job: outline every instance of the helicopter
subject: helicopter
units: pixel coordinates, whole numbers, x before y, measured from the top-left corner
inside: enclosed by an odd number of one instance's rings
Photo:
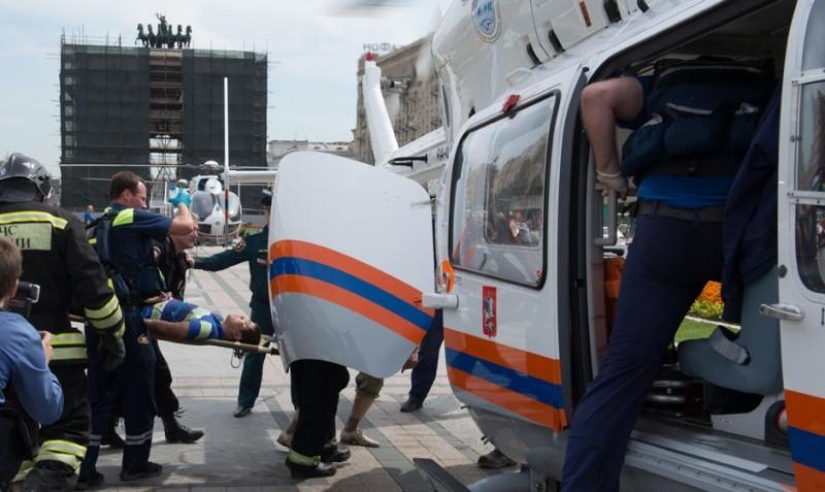
[[[238,236],[243,227],[242,214],[242,207],[239,198],[236,193],[227,190],[223,180],[217,172],[213,174],[205,174],[194,176],[188,183],[184,180],[178,182],[177,187],[187,189],[191,199],[189,206],[190,210],[198,223],[198,240],[216,244],[228,244]],[[208,170],[220,170],[219,165],[214,161],[208,161],[202,166]],[[170,194],[178,192],[173,185],[170,189]]]
[[[817,263],[817,225],[825,215],[822,181],[822,129],[825,118],[825,57],[820,40],[825,20],[825,0],[553,0],[549,1],[455,0],[432,39],[432,55],[441,86],[445,139],[450,151],[438,191],[433,232],[429,195],[416,181],[341,157],[306,152],[290,154],[281,161],[273,192],[269,257],[272,313],[284,365],[303,358],[328,360],[383,378],[397,372],[426,331],[435,309],[443,309],[446,361],[451,389],[495,448],[524,465],[519,472],[497,475],[466,487],[433,460],[416,460],[438,490],[547,491],[559,488],[569,425],[583,391],[596,374],[609,334],[605,288],[605,250],[616,243],[620,197],[596,187],[594,164],[578,111],[582,90],[589,83],[644,69],[663,59],[691,59],[701,55],[772,60],[782,85],[777,196],[778,265],[760,288],[747,292],[736,344],[750,354],[747,364],[720,358],[707,339],[681,343],[652,387],[627,448],[621,490],[806,491],[825,490],[825,360],[819,353],[825,342],[820,313],[825,313],[825,283]],[[504,210],[532,218],[532,242],[516,244],[496,240],[494,221]],[[473,238],[474,258],[456,253],[468,236]]]

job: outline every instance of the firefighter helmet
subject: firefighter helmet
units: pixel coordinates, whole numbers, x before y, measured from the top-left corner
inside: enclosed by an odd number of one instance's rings
[[[46,167],[36,160],[20,153],[13,153],[4,161],[0,165],[0,181],[11,179],[26,179],[32,182],[40,194],[42,200],[46,200],[52,195],[53,191],[51,180],[51,176]]]

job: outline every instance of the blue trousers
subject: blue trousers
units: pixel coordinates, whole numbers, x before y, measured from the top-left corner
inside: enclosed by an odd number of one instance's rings
[[[124,312],[126,327],[123,338],[126,350],[126,357],[121,367],[112,373],[103,368],[103,354],[97,350],[99,339],[94,330],[85,330],[89,360],[90,395],[92,412],[92,433],[86,457],[81,467],[80,478],[86,480],[94,474],[99,453],[101,434],[109,424],[118,390],[122,393],[126,436],[121,469],[126,472],[137,472],[145,469],[149,459],[155,415],[154,384],[156,359],[154,349],[140,314],[139,308],[134,306],[122,306]]]
[[[418,361],[411,374],[411,388],[409,392],[409,400],[420,404],[424,402],[432,386],[436,376],[440,349],[444,339],[443,328],[443,315],[442,310],[438,309],[435,314],[432,323],[419,348]]]
[[[570,429],[562,478],[562,492],[610,492],[619,490],[619,480],[628,441],[645,398],[661,366],[661,359],[685,315],[708,280],[719,280],[722,266],[722,222],[699,222],[652,216],[639,216],[633,241],[623,272],[615,321],[607,349],[601,361],[599,373],[589,385],[585,395],[576,408]]]
[[[237,401],[239,406],[248,407],[253,407],[260,391],[266,354],[258,353],[248,353],[244,356],[244,360]],[[271,319],[270,308],[268,304],[252,303],[250,320],[258,324],[263,334],[270,335],[274,335],[274,328]]]

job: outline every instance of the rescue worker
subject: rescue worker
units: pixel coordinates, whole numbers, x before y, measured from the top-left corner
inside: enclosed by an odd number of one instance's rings
[[[154,303],[167,290],[164,281],[155,263],[153,241],[164,241],[168,234],[191,234],[195,224],[187,207],[181,204],[174,219],[146,210],[147,189],[144,181],[133,172],[123,171],[114,175],[110,183],[110,206],[106,213],[110,222],[109,231],[104,239],[109,240],[108,253],[98,243],[98,249],[108,266],[115,288],[123,306],[126,325],[125,335],[126,357],[121,373],[126,436],[120,478],[123,482],[159,476],[163,466],[149,461],[155,413],[154,390],[156,357],[150,334],[142,320],[141,311],[143,306]],[[115,381],[102,371],[98,355],[90,351],[90,373],[92,377],[93,432],[97,440],[93,441],[81,471],[81,478],[89,487],[102,483],[102,476],[95,468],[100,446],[99,437],[110,418]],[[108,226],[105,222],[99,226],[104,232]],[[86,333],[93,342],[95,333]]]
[[[600,361],[600,369],[576,407],[568,439],[561,483],[561,491],[618,491],[628,441],[644,401],[659,370],[666,350],[689,308],[708,280],[719,280],[723,262],[722,225],[726,201],[735,175],[753,138],[758,120],[773,89],[772,71],[766,66],[737,64],[700,59],[657,66],[653,77],[621,77],[593,83],[583,89],[581,104],[582,119],[593,150],[598,182],[623,196],[627,191],[627,176],[634,176],[638,185],[637,220],[633,245],[624,267],[615,319],[607,349]],[[636,130],[624,147],[621,163],[616,148],[616,123]]]
[[[83,225],[73,215],[46,203],[52,192],[51,176],[42,164],[22,154],[14,153],[0,165],[0,233],[12,241],[21,249],[23,257],[23,280],[41,286],[40,300],[32,308],[30,321],[37,329],[51,333],[54,353],[49,367],[59,380],[64,392],[64,408],[61,416],[55,423],[41,427],[39,451],[22,487],[24,491],[73,490],[77,480],[79,467],[86,454],[89,441],[89,419],[88,387],[86,374],[87,356],[83,334],[71,326],[69,318],[70,306],[80,306],[97,339],[108,370],[114,370],[123,360],[125,354],[123,341],[124,319],[118,299],[108,284],[105,270],[86,238]]]
[[[155,398],[157,413],[163,423],[167,443],[194,443],[204,436],[204,431],[199,429],[191,429],[179,422],[178,417],[180,410],[179,400],[172,389],[172,375],[167,362],[161,351],[156,339],[152,339],[156,353]],[[183,300],[186,283],[186,272],[194,262],[185,251],[194,246],[197,236],[196,228],[190,234],[167,236],[163,242],[154,242],[154,251],[156,263],[164,278],[168,292],[174,299]],[[118,397],[116,407],[119,411],[112,418],[108,427],[101,436],[101,444],[116,448],[122,448],[125,444],[115,430],[116,423],[122,413],[122,400]]]
[[[168,364],[160,350],[156,340],[153,340],[157,357],[156,370],[155,393],[158,414],[163,422],[166,441],[170,443],[194,443],[204,436],[204,431],[199,429],[190,429],[178,421],[176,414],[180,409],[179,402],[171,387],[172,377]],[[186,249],[193,247],[197,236],[196,226],[191,233],[184,235],[167,235],[163,242],[157,242],[154,246],[156,262],[165,279],[168,291],[174,299],[183,300],[186,284],[186,270],[191,267],[191,260],[186,253]],[[185,200],[183,205],[189,205]]]
[[[50,344],[51,336],[48,332],[37,332],[31,324],[18,313],[8,311],[8,302],[15,294],[22,271],[22,256],[18,248],[5,237],[0,236],[0,321],[3,342],[0,346],[0,492],[9,490],[10,482],[17,472],[23,460],[32,458],[32,437],[36,424],[51,424],[60,417],[63,407],[63,393],[57,378],[47,367],[53,351]]]
[[[265,226],[260,232],[247,236],[236,243],[234,247],[206,258],[199,258],[195,261],[194,268],[209,271],[219,271],[244,262],[248,262],[250,277],[249,288],[252,294],[250,302],[251,320],[259,326],[263,334],[270,335],[274,333],[270,311],[268,283],[269,284],[267,263],[268,251],[268,229],[272,196],[265,192],[261,200],[264,210]],[[239,419],[250,413],[259,394],[262,379],[265,354],[259,353],[247,353],[244,357],[244,364],[240,381],[236,408],[232,414]]]

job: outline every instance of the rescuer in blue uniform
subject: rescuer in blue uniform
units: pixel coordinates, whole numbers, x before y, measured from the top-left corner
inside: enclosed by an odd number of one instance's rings
[[[158,476],[162,471],[162,466],[149,461],[155,413],[154,392],[156,359],[150,334],[142,320],[141,310],[145,305],[154,303],[167,289],[155,261],[153,241],[164,241],[167,234],[190,235],[195,227],[190,211],[182,204],[177,207],[177,215],[174,219],[146,210],[147,189],[143,180],[134,173],[124,171],[113,175],[110,185],[111,206],[107,212],[112,217],[109,235],[111,258],[103,260],[108,266],[125,314],[126,330],[124,336],[126,355],[121,374],[126,435],[120,477],[123,482]],[[117,384],[110,375],[102,371],[98,359],[90,352],[90,372],[93,376],[92,392],[93,418],[92,423],[93,439],[81,471],[81,479],[90,485],[98,484],[102,477],[95,469],[99,448],[100,433],[106,428],[112,409],[112,385]],[[87,334],[90,346],[94,346],[94,334]]]
[[[48,365],[52,355],[51,336],[48,332],[38,333],[34,327],[20,315],[6,310],[9,299],[14,296],[22,270],[22,256],[19,249],[10,241],[0,235],[0,321],[3,342],[0,346],[0,491],[5,492],[24,459],[31,459],[32,447],[26,436],[36,423],[51,424],[61,417],[63,406],[63,393],[56,376],[49,370]]]
[[[244,237],[232,248],[209,257],[196,259],[194,268],[210,271],[219,271],[244,262],[248,262],[250,277],[249,287],[252,294],[250,302],[251,320],[259,326],[263,334],[270,335],[274,333],[271,317],[269,300],[267,259],[268,243],[268,226],[270,218],[271,194],[265,193],[261,201],[264,211],[265,226],[260,232]],[[265,354],[257,353],[249,353],[244,356],[244,363],[240,381],[237,406],[232,415],[239,418],[249,414],[259,394],[262,378]]]
[[[638,184],[637,220],[633,244],[624,267],[616,315],[607,349],[600,362],[600,370],[576,407],[568,439],[561,486],[563,491],[617,491],[628,441],[644,401],[661,366],[663,356],[683,318],[708,280],[719,280],[723,267],[722,223],[727,197],[737,170],[753,138],[759,118],[772,91],[772,70],[763,64],[739,65],[728,62],[701,59],[657,67],[652,78],[621,77],[591,84],[582,93],[581,114],[594,154],[598,183],[623,195],[628,191],[626,177],[633,176]],[[636,130],[624,147],[621,168],[616,147],[616,123]]]

